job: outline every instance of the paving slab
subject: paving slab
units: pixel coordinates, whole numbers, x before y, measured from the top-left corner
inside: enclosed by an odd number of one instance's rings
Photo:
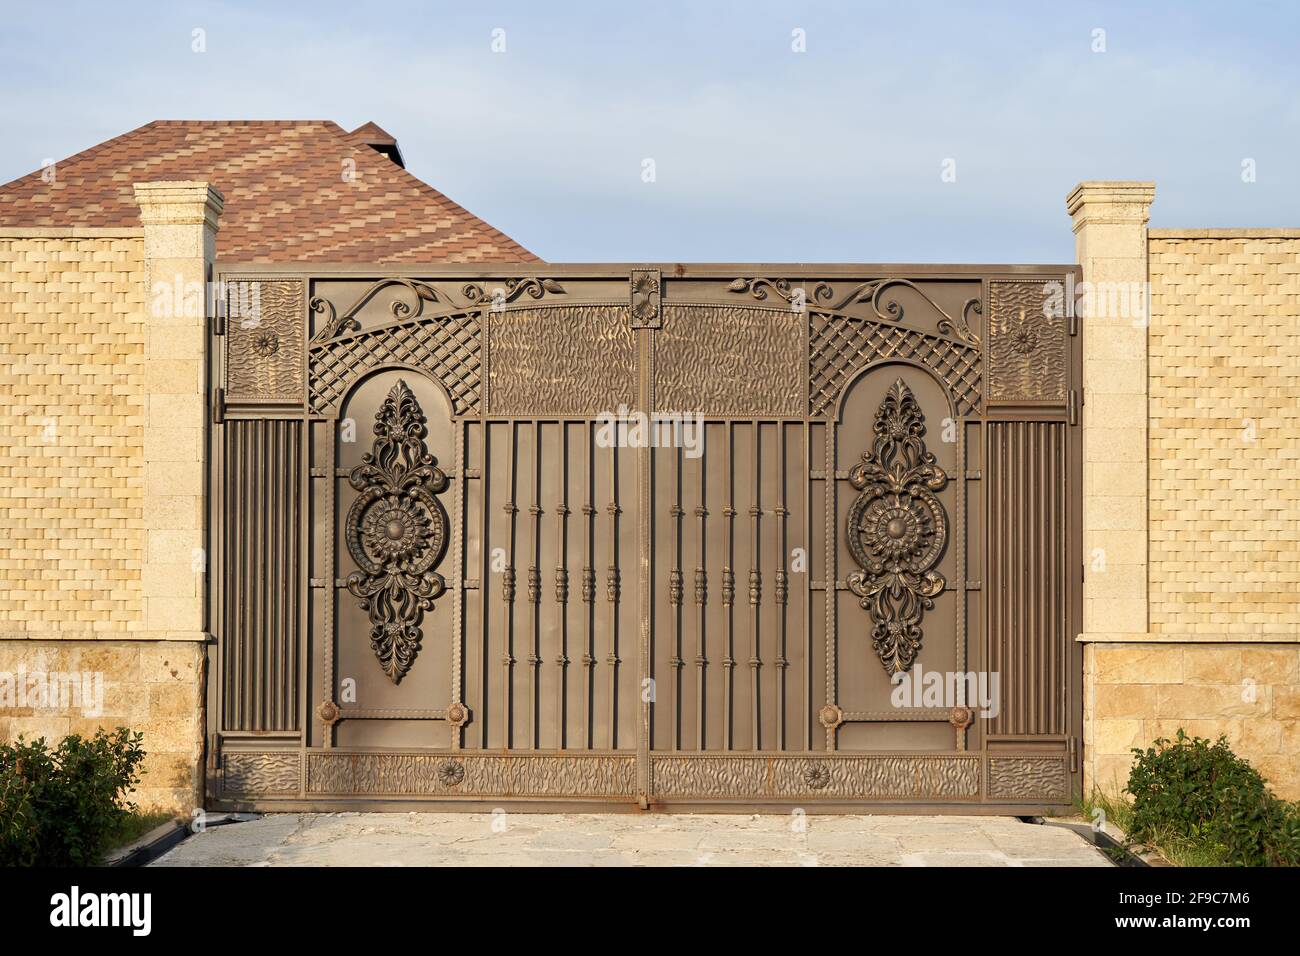
[[[151,865],[160,866],[959,866],[1111,866],[1110,860],[1071,830],[1024,823],[1014,818],[783,814],[747,815],[711,814],[528,814],[498,813],[409,813],[269,814],[257,820],[211,828],[182,842]]]

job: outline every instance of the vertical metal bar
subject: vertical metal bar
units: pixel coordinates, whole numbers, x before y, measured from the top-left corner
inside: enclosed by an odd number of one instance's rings
[[[636,671],[638,694],[636,748],[636,785],[639,805],[648,808],[651,780],[649,751],[653,741],[653,724],[656,696],[654,683],[652,633],[655,612],[653,578],[655,565],[653,528],[654,504],[652,497],[654,469],[653,450],[657,443],[654,418],[654,331],[642,328],[638,333],[638,404],[646,418],[646,426],[650,431],[636,451],[637,475],[636,511],[637,519],[637,613]]]
[[[683,528],[682,487],[683,451],[679,442],[675,442],[673,447],[674,465],[674,494],[671,512],[674,538],[673,543],[673,565],[670,575],[669,597],[671,608],[673,639],[673,652],[670,662],[673,688],[673,716],[672,749],[680,751],[682,738],[682,661],[683,622],[682,611],[683,596],[682,545]]]
[[[294,516],[299,528],[296,592],[299,596],[298,616],[299,630],[294,645],[294,672],[297,676],[294,704],[298,716],[301,746],[306,746],[310,738],[309,677],[307,662],[309,655],[304,645],[310,634],[312,593],[310,589],[312,562],[311,544],[312,540],[311,519],[314,488],[311,473],[311,428],[307,413],[307,406],[304,401],[302,418],[299,423],[299,507]]]
[[[837,641],[837,608],[838,592],[836,518],[837,497],[836,458],[836,447],[837,435],[834,421],[828,418],[825,425],[825,550],[825,605],[826,704],[838,704]],[[837,749],[837,728],[827,726],[825,736],[825,749],[832,750]]]
[[[467,563],[467,502],[469,473],[472,469],[468,466],[467,453],[468,420],[453,418],[452,424],[455,483],[453,509],[453,543],[454,547],[453,568],[455,586],[452,590],[451,664],[448,702],[463,702],[465,694],[463,675],[466,640],[465,614]],[[456,751],[464,746],[464,728],[449,724],[449,745]]]
[[[802,744],[805,750],[813,750],[813,666],[813,638],[812,623],[813,605],[812,576],[810,564],[812,549],[812,507],[811,448],[812,424],[805,420],[802,431],[803,446],[800,478],[803,489],[803,559],[804,563],[803,580],[804,605],[802,617],[804,639],[802,677]],[[788,550],[781,558],[783,566],[791,562]]]
[[[507,517],[507,562],[503,575],[503,654],[502,658],[503,676],[503,710],[504,728],[503,747],[510,750],[513,746],[514,730],[514,695],[513,691],[514,641],[515,559],[517,506],[515,501],[517,452],[517,423],[512,419],[509,423],[510,434],[507,473],[507,500],[503,507]]]
[[[955,599],[956,631],[956,642],[955,653],[959,687],[967,686],[962,676],[966,671],[967,649],[967,627],[966,614],[968,601],[966,552],[967,548],[967,487],[966,483],[967,461],[967,423],[960,416],[955,419],[957,430],[957,451],[955,510],[955,554],[957,566]],[[967,744],[967,728],[959,725],[955,730],[955,750],[965,752]],[[968,706],[974,702],[960,701]]]
[[[760,611],[761,589],[760,554],[760,525],[763,512],[761,506],[761,424],[756,420],[751,423],[751,468],[753,475],[752,501],[749,511],[751,518],[750,565],[749,574],[749,597],[751,628],[751,642],[749,664],[751,675],[751,750],[761,750],[760,672],[761,668],[760,637]]]
[[[777,619],[776,684],[776,749],[783,751],[787,745],[786,725],[787,721],[787,671],[789,664],[787,657],[787,611],[789,588],[785,560],[788,544],[787,473],[787,422],[778,422],[779,435],[778,448],[778,470],[777,499],[775,513],[778,519],[775,582],[775,599]]]
[[[708,664],[706,638],[707,628],[707,600],[708,596],[706,563],[707,475],[707,441],[703,441],[699,460],[699,503],[694,512],[698,520],[697,558],[694,583],[694,596],[697,614],[696,673],[696,749],[703,752],[706,748],[706,673]]]
[[[559,519],[558,532],[558,562],[555,579],[556,609],[560,646],[556,661],[558,670],[557,679],[557,700],[556,739],[558,749],[567,749],[567,669],[570,663],[568,656],[568,613],[567,606],[569,595],[568,552],[569,531],[568,450],[568,422],[561,420],[558,424],[560,431],[560,446],[557,464],[560,493],[560,503],[557,509]]]
[[[480,693],[479,708],[483,718],[478,720],[480,747],[486,749],[490,746],[488,714],[491,706],[490,683],[491,664],[490,657],[490,635],[491,631],[490,608],[487,592],[491,563],[490,530],[491,497],[490,462],[491,425],[484,416],[479,418],[480,440],[479,486],[480,568],[477,594],[480,616]]]
[[[271,446],[272,470],[268,475],[269,505],[264,517],[268,527],[268,555],[271,574],[264,579],[270,593],[270,624],[265,637],[267,664],[261,692],[266,697],[265,729],[278,729],[280,688],[282,681],[279,664],[280,647],[284,639],[284,588],[286,583],[283,548],[284,544],[283,525],[285,521],[283,489],[287,464],[284,454],[284,422],[272,420],[269,438]]]
[[[734,656],[734,600],[735,588],[734,565],[734,539],[736,510],[734,497],[735,481],[733,454],[733,422],[727,421],[724,426],[726,436],[724,473],[727,482],[725,516],[725,561],[723,569],[722,594],[725,633],[723,666],[724,670],[724,736],[723,749],[729,751],[733,749],[734,731],[734,670],[736,662]]]
[[[608,677],[608,693],[609,749],[614,750],[618,748],[618,683],[620,659],[619,655],[621,587],[619,518],[620,514],[618,479],[618,444],[617,439],[609,449],[610,475],[610,499],[606,510],[610,517],[610,563],[608,567],[606,583],[611,625],[607,662],[609,666]]]
[[[326,499],[324,507],[326,535],[324,558],[325,597],[322,660],[322,682],[325,699],[334,702],[336,693],[335,656],[335,642],[337,590],[335,582],[336,574],[335,536],[338,519],[336,505],[338,479],[336,475],[338,454],[337,443],[337,420],[331,419],[325,424],[326,460]],[[326,749],[334,746],[336,722],[323,724],[322,741]]]
[[[582,592],[584,607],[584,654],[583,733],[586,749],[594,748],[595,639],[594,626],[595,574],[593,559],[596,509],[594,505],[594,476],[592,438],[592,424],[589,420],[585,425],[583,467],[585,498],[583,509],[586,520],[583,535],[584,558]]]
[[[529,659],[529,746],[536,750],[540,745],[540,710],[539,687],[541,658],[540,653],[540,604],[541,584],[539,558],[540,544],[540,518],[542,511],[540,506],[542,426],[540,421],[535,421],[533,432],[533,465],[532,500],[529,511],[531,521],[530,532],[531,559],[528,574],[529,622],[531,634],[531,649]]]

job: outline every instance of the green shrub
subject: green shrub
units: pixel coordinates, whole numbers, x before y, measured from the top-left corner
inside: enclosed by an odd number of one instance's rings
[[[120,727],[111,732],[100,730],[90,739],[70,734],[51,751],[43,737],[28,743],[20,737],[15,744],[0,744],[0,866],[31,866],[92,865],[97,862],[109,838],[135,808],[124,796],[139,781],[139,766],[143,758],[142,735]]]
[[[1150,842],[1174,840],[1209,847],[1230,866],[1295,865],[1300,861],[1300,806],[1280,800],[1269,790],[1263,777],[1246,761],[1233,753],[1225,736],[1212,743],[1205,738],[1189,737],[1180,728],[1173,740],[1161,738],[1146,750],[1133,749],[1137,757],[1125,789],[1134,797],[1129,834],[1135,840]]]
[[[1269,792],[1259,793],[1235,787],[1224,791],[1219,813],[1210,831],[1210,837],[1223,848],[1227,861],[1235,865],[1248,866],[1300,866],[1300,805],[1279,799]]]

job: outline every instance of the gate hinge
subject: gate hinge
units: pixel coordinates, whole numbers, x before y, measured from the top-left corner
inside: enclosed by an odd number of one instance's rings
[[[224,388],[218,388],[215,390],[213,400],[213,424],[224,424],[225,416],[225,401]]]
[[[1081,390],[1071,389],[1068,395],[1068,425],[1073,426],[1078,425],[1079,413],[1079,409],[1082,403],[1081,394]]]
[[[211,733],[209,737],[208,756],[207,763],[210,770],[215,772],[221,770],[223,765],[223,756],[221,750],[221,736],[217,733]]]
[[[1068,747],[1070,766],[1070,772],[1074,773],[1078,771],[1078,745],[1077,738],[1073,735],[1069,737]]]

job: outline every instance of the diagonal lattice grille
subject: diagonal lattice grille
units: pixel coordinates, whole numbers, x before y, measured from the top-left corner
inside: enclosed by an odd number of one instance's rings
[[[810,414],[822,414],[837,398],[850,376],[865,364],[885,358],[906,358],[920,363],[931,369],[948,388],[954,399],[959,414],[966,415],[979,411],[981,396],[981,360],[979,349],[907,328],[866,320],[814,314],[810,334]]]
[[[335,407],[357,377],[382,364],[400,363],[425,370],[444,385],[451,397],[455,414],[462,415],[477,410],[480,398],[481,368],[480,322],[473,315],[454,315],[446,317],[428,318],[416,322],[348,336],[312,348],[310,360],[311,409],[319,413]]]

